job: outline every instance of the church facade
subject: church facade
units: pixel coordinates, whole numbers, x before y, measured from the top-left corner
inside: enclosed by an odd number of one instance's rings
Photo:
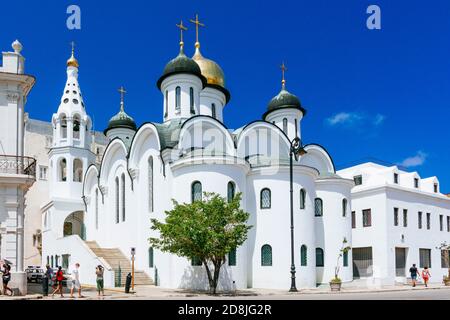
[[[105,133],[110,141],[99,165],[95,165],[95,156],[90,149],[91,121],[85,106],[78,81],[78,62],[73,54],[67,64],[67,80],[58,110],[53,117],[53,143],[50,149],[50,201],[42,207],[43,262],[67,268],[78,262],[82,265],[81,279],[83,283],[95,284],[95,266],[105,266],[105,285],[110,288],[121,283],[130,269],[130,249],[135,248],[136,284],[155,284],[169,288],[208,289],[208,283],[205,268],[190,260],[150,248],[148,238],[158,236],[151,228],[150,218],[165,220],[165,211],[172,209],[172,199],[182,203],[201,200],[203,192],[214,192],[228,198],[242,191],[242,208],[250,214],[249,224],[253,226],[245,243],[229,254],[220,276],[219,289],[227,290],[243,288],[270,288],[285,289],[290,287],[291,252],[290,248],[289,155],[291,143],[295,138],[301,138],[301,124],[306,112],[298,98],[287,91],[284,76],[281,91],[270,102],[262,118],[235,130],[227,129],[222,112],[232,96],[226,88],[224,73],[217,63],[202,56],[197,38],[194,57],[188,58],[181,41],[179,54],[166,65],[156,84],[161,92],[163,119],[159,122],[146,122],[138,128],[132,118],[126,114],[123,88],[119,113],[111,119]],[[306,152],[293,164],[294,220],[294,253],[297,270],[297,288],[312,288],[318,283],[327,283],[332,279],[342,244],[352,245],[350,195],[354,180],[337,176],[331,155],[319,144],[307,144],[302,147]],[[353,280],[351,250],[340,261],[340,276],[344,282]]]

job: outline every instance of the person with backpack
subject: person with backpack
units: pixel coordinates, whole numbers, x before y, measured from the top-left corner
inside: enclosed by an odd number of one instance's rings
[[[59,265],[58,270],[56,273],[56,278],[57,288],[53,291],[52,296],[52,297],[58,292],[60,293],[61,297],[65,297],[63,295],[63,287],[62,289],[64,277],[62,270],[62,267],[60,266]]]
[[[3,264],[2,276],[3,290],[3,294],[6,295],[8,290],[10,292],[10,296],[13,296],[13,290],[7,286],[11,279],[11,272],[10,274],[11,267],[9,264],[5,263],[6,264]]]
[[[419,274],[419,271],[415,264],[413,264],[411,268],[409,270],[411,277],[412,282],[412,286],[414,287],[416,286],[417,278]]]

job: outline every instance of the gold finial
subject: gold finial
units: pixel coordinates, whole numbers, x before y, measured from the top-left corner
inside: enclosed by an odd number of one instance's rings
[[[284,90],[286,82],[285,77],[285,72],[288,70],[287,67],[286,67],[284,62],[282,62],[282,65],[280,67],[282,71],[282,87]]]
[[[121,95],[120,110],[122,112],[124,112],[124,96],[126,92],[127,94],[127,92],[123,86],[121,86],[118,90],[118,91]]]
[[[73,41],[71,42],[72,50],[71,57],[69,58],[67,62],[67,66],[74,67],[78,68],[79,66],[77,59],[74,57],[74,53],[75,43]]]
[[[195,24],[196,26],[196,40],[195,47],[198,48],[200,47],[199,38],[199,34],[198,29],[199,31],[199,26],[204,27],[206,26],[198,20],[198,14],[196,14],[196,18],[195,20],[191,19],[190,18],[190,22]]]
[[[183,21],[181,20],[180,19],[180,24],[176,24],[176,25],[180,30],[180,47],[182,48],[184,46],[183,37],[183,31],[185,31],[189,29],[183,25]]]

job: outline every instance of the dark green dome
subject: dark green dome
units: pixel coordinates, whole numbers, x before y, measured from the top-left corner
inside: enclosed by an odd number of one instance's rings
[[[285,108],[292,108],[300,110],[303,114],[304,115],[306,114],[306,110],[302,107],[301,103],[298,97],[292,94],[286,90],[284,86],[283,87],[279,94],[272,99],[269,103],[267,109],[267,110],[264,115],[264,119],[270,112],[277,110]]]
[[[185,73],[186,74],[191,74],[197,76],[202,80],[203,86],[207,85],[206,84],[206,78],[202,75],[201,70],[198,64],[194,60],[190,58],[185,55],[182,47],[181,46],[179,55],[175,58],[168,62],[165,67],[162,75],[156,83],[159,90],[164,79],[172,75]]]
[[[111,118],[108,124],[107,130],[106,128],[104,131],[105,136],[107,132],[112,129],[117,128],[127,128],[136,131],[137,127],[135,122],[133,118],[128,115],[124,112],[123,108],[122,107],[118,114]]]

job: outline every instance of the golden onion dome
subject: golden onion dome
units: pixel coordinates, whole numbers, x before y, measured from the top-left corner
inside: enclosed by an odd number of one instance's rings
[[[215,62],[202,56],[200,52],[199,44],[197,42],[195,53],[192,58],[199,66],[201,70],[202,75],[207,79],[207,84],[213,85],[217,85],[225,89],[225,78],[224,73],[220,66]]]
[[[79,66],[77,59],[74,57],[74,53],[72,50],[72,54],[71,56],[67,61],[67,66],[70,67],[74,67],[78,68]]]

